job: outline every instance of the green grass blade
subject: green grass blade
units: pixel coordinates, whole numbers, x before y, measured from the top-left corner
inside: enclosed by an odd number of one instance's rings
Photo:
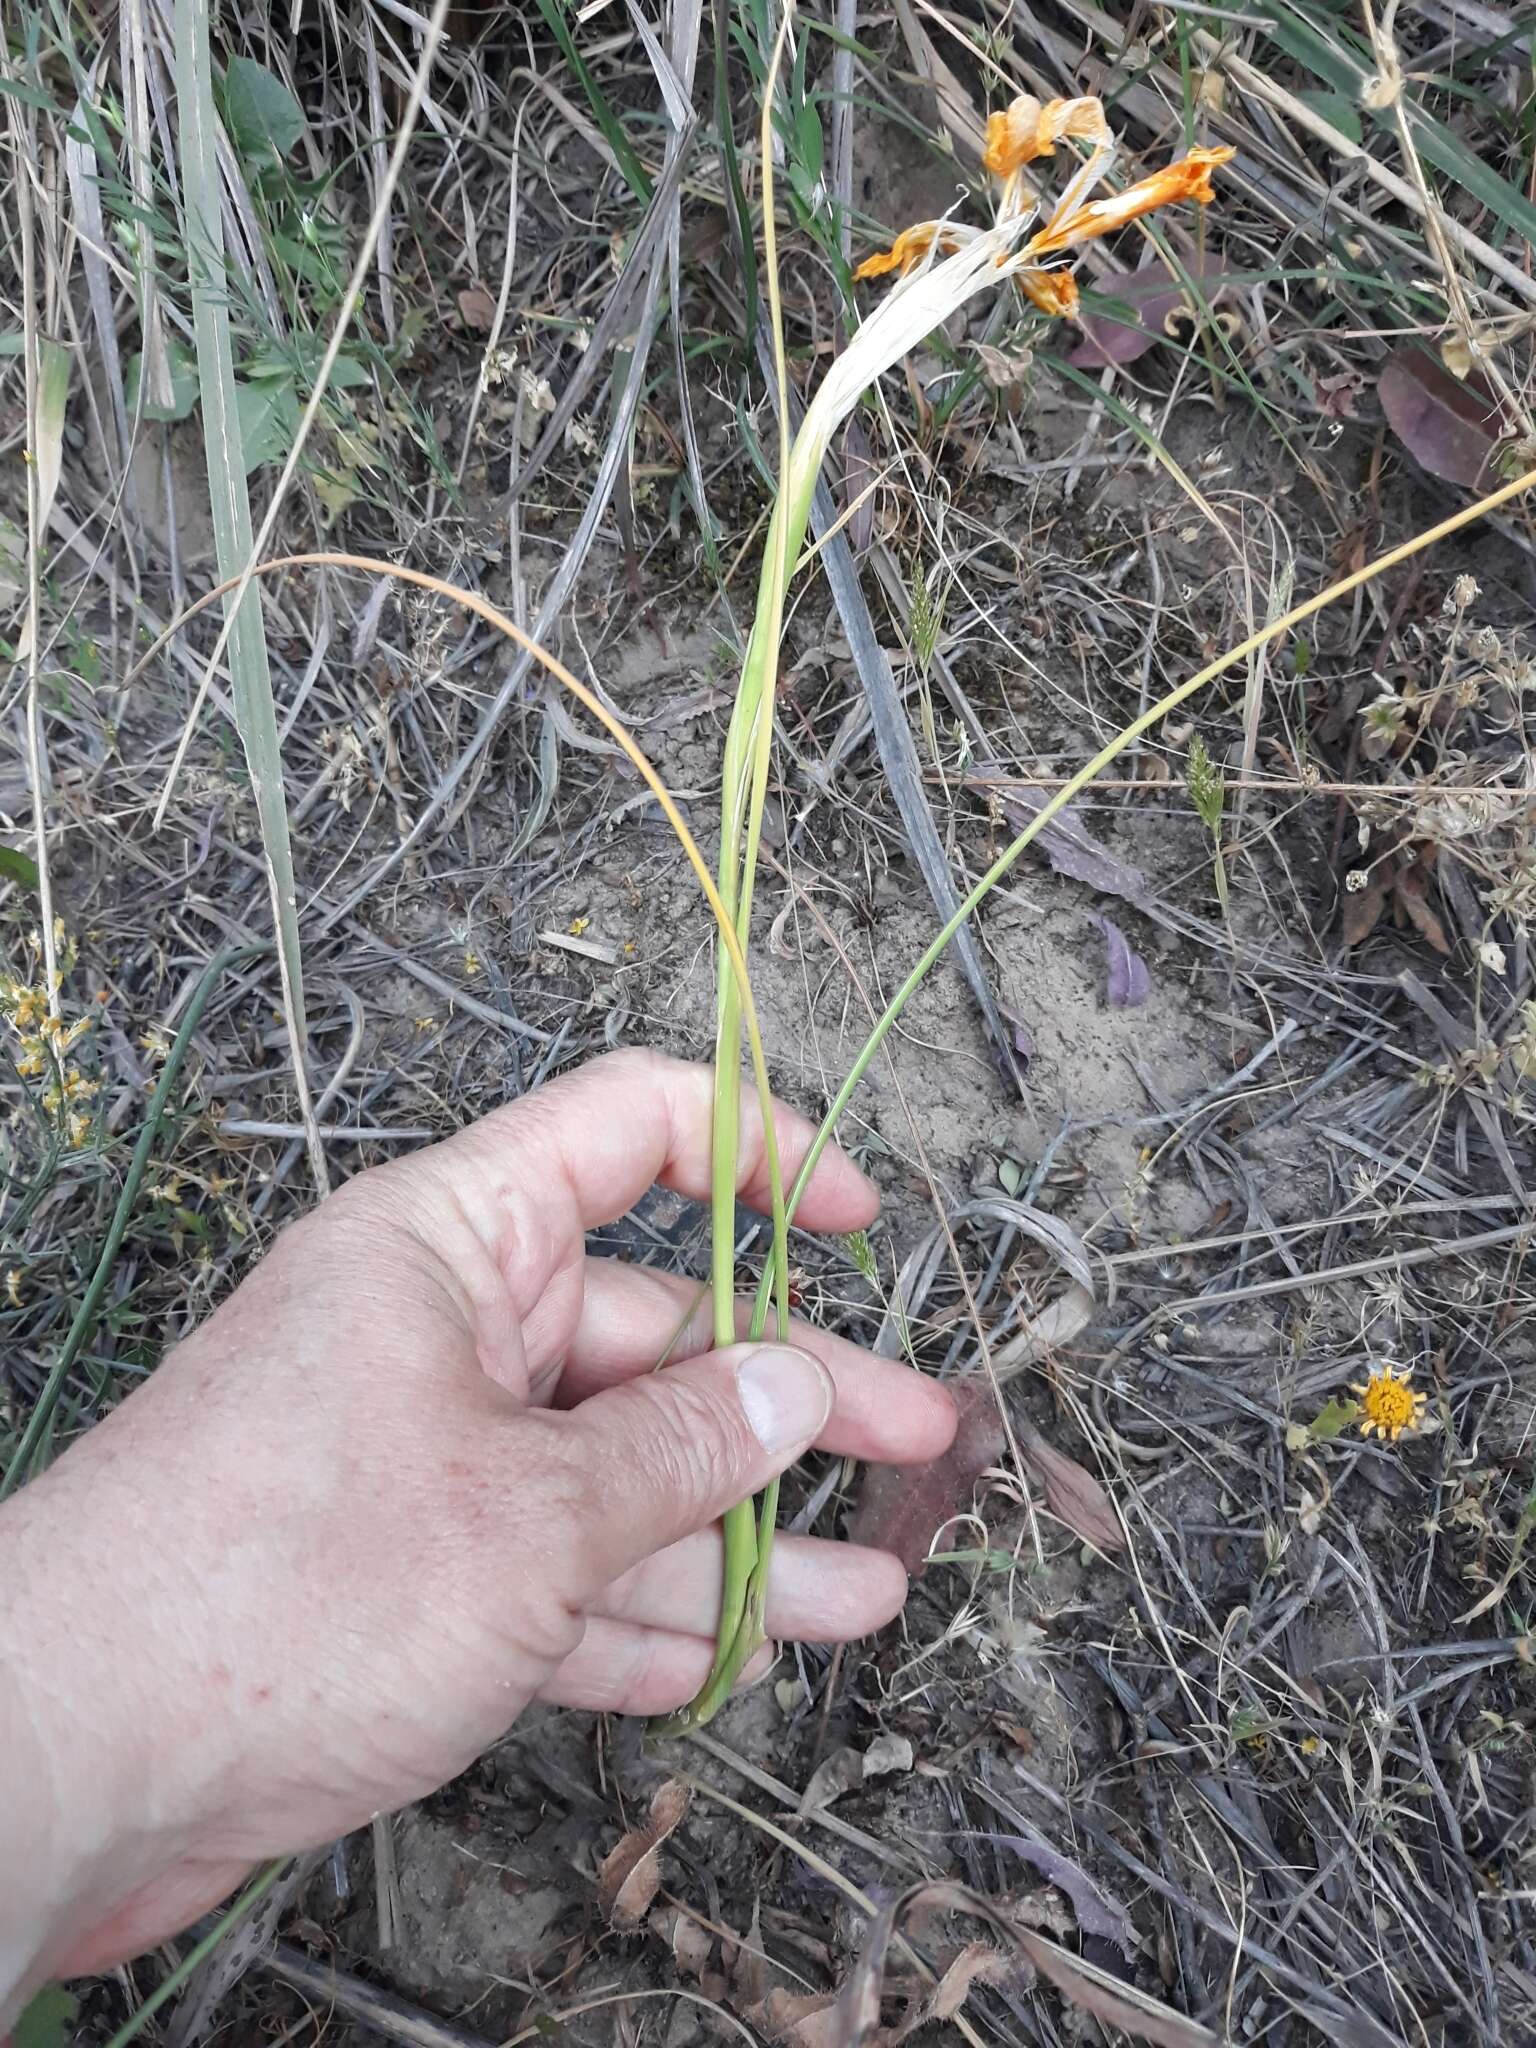
[[[234,374],[216,144],[217,124],[212,87],[208,0],[176,0],[175,41],[184,227],[193,304],[195,346],[217,564],[222,580],[240,576],[252,555],[253,535]],[[296,1086],[310,1141],[311,1165],[322,1191],[328,1184],[323,1154],[314,1133],[305,1066],[306,1021],[295,887],[277,721],[258,590],[248,586],[234,612],[227,644],[235,711],[255,799],[278,940],[278,957]]]
[[[211,961],[196,985],[163,1066],[121,1190],[97,1265],[24,1431],[0,1481],[0,1502],[31,1476],[40,1454],[45,1451],[53,1416],[69,1374],[93,1330],[176,1082],[186,1053],[206,1005],[224,971],[266,952],[265,944],[226,949]]]
[[[1408,91],[1403,98],[1415,144],[1422,157],[1488,209],[1506,230],[1528,242],[1536,242],[1536,206],[1455,135]],[[1353,47],[1342,37],[1324,34],[1313,19],[1292,5],[1262,25],[1279,48],[1356,107],[1376,68],[1365,45]],[[1394,111],[1389,107],[1372,111],[1377,124],[1393,133]]]
[[[560,0],[536,0],[539,10],[576,77],[627,183],[642,202],[648,203],[652,195],[652,186],[616,115],[575,44]]]

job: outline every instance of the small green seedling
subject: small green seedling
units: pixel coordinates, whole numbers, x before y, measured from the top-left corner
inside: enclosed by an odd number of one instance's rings
[[[1214,881],[1224,920],[1230,916],[1229,889],[1222,838],[1222,825],[1225,797],[1224,779],[1200,737],[1197,733],[1191,741],[1187,757],[1186,780],[1191,799],[1212,840]]]

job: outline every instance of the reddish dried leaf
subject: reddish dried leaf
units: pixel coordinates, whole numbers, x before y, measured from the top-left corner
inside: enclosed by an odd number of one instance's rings
[[[1159,264],[1152,273],[1111,273],[1095,289],[1098,296],[1124,303],[1128,317],[1120,318],[1108,312],[1088,311],[1083,316],[1084,336],[1066,358],[1075,367],[1088,369],[1130,364],[1165,339],[1165,322],[1185,304],[1185,292]]]
[[[1378,393],[1389,425],[1422,467],[1438,479],[1472,488],[1484,488],[1493,480],[1493,455],[1507,429],[1497,400],[1485,379],[1475,372],[1463,381],[1453,376],[1437,358],[1406,341],[1399,343],[1382,370]]]
[[[978,1475],[1001,1459],[1006,1449],[1006,1437],[989,1384],[972,1382],[955,1390],[961,1417],[953,1444],[942,1456],[920,1467],[873,1466],[867,1472],[860,1503],[851,1519],[849,1533],[854,1541],[893,1552],[912,1573],[922,1568],[936,1531],[956,1514],[970,1509]]]
[[[1021,1452],[1043,1481],[1048,1509],[1083,1541],[1109,1556],[1125,1548],[1125,1539],[1108,1495],[1098,1481],[1071,1457],[1055,1448],[1037,1431],[1025,1425],[1018,1433]]]
[[[1428,871],[1422,861],[1416,861],[1397,875],[1394,885],[1394,900],[1397,906],[1432,947],[1443,956],[1449,956],[1452,950],[1440,919],[1427,900]]]
[[[1139,271],[1109,273],[1094,287],[1097,297],[1118,301],[1125,309],[1125,318],[1105,311],[1085,311],[1082,321],[1084,337],[1066,358],[1073,366],[1086,369],[1129,364],[1166,339],[1173,338],[1175,318],[1192,304],[1188,293],[1159,261]],[[1206,273],[1197,258],[1184,264],[1192,279],[1206,278],[1206,296],[1209,300],[1227,280],[1221,271]]]
[[[615,1927],[628,1930],[641,1925],[660,1885],[659,1850],[687,1813],[691,1795],[687,1787],[677,1780],[668,1780],[654,1794],[646,1823],[624,1835],[598,1868],[598,1897],[604,1913]]]

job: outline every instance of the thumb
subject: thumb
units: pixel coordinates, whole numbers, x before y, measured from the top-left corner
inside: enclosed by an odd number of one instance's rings
[[[576,1550],[585,1593],[594,1592],[658,1551],[700,1530],[761,1489],[815,1442],[833,1411],[834,1389],[829,1371],[808,1352],[777,1344],[734,1346],[635,1378],[592,1397],[560,1419],[567,1434],[566,1450],[592,1478],[604,1508],[579,1534]]]

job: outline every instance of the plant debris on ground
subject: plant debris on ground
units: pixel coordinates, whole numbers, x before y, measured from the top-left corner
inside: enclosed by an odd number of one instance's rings
[[[867,1240],[792,1243],[800,1311],[960,1387],[967,1423],[950,1456],[908,1482],[813,1459],[785,1491],[790,1525],[889,1542],[917,1569],[903,1620],[846,1651],[797,1646],[704,1732],[657,1749],[632,1725],[541,1710],[453,1786],[393,1822],[400,1921],[381,1943],[369,1837],[338,1845],[256,1907],[240,1971],[205,1964],[140,2039],[611,2043],[1150,2040],[1503,2046],[1536,2037],[1536,1348],[1533,1337],[1536,528],[1523,495],[1257,648],[1150,732],[1046,827],[911,1002],[841,1125],[886,1202]],[[159,636],[248,560],[324,549],[385,558],[487,599],[562,658],[641,744],[707,852],[779,458],[762,255],[760,118],[780,15],[760,1],[212,9],[196,0],[7,11],[0,386],[1,1466],[13,1486],[130,1390],[322,1190],[619,1043],[710,1056],[714,926],[654,797],[610,739],[481,620],[427,592],[333,566],[283,569]],[[1233,149],[1216,206],[1155,215],[1083,250],[1075,321],[998,291],[948,319],[866,394],[828,450],[809,552],[790,584],[751,964],[774,1086],[818,1115],[933,932],[1062,783],[1167,691],[1308,598],[1536,465],[1536,100],[1528,20],[1473,0],[868,8],[819,0],[796,12],[772,103],[778,256],[793,397],[808,401],[884,288],[853,273],[912,222],[987,218],[986,118],[1019,98],[1103,100],[1123,186],[1190,149]],[[191,1937],[52,2008],[56,2038],[107,2042],[191,1948]],[[658,1193],[598,1247],[703,1276],[708,1217]],[[743,1218],[739,1284],[757,1286],[767,1231]]]

